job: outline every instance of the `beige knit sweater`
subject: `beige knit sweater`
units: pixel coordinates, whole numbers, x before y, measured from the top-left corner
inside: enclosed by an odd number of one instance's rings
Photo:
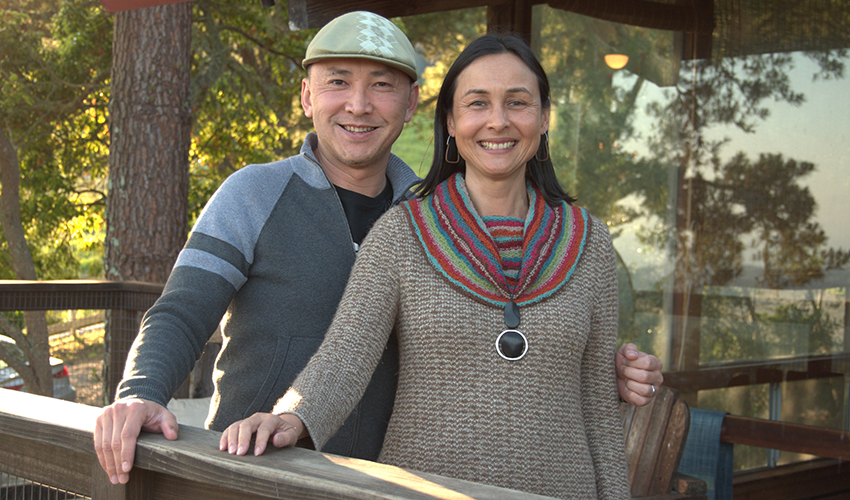
[[[406,468],[546,495],[567,498],[630,498],[613,362],[617,327],[617,286],[613,248],[606,225],[593,218],[585,251],[572,277],[559,291],[543,301],[520,308],[522,320],[519,328],[529,340],[528,354],[519,361],[508,361],[496,354],[496,336],[505,329],[503,309],[477,301],[457,290],[427,261],[403,207],[395,207],[375,225],[361,249],[344,296],[323,345],[273,411],[297,414],[304,422],[317,450],[337,430],[359,399],[393,329],[397,332],[400,346],[400,374],[395,404],[379,461]]]

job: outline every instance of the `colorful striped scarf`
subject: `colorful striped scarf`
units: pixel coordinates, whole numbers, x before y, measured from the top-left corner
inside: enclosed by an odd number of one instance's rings
[[[502,307],[512,299],[519,305],[533,304],[550,296],[564,285],[573,273],[583,252],[590,224],[589,214],[584,209],[563,203],[557,207],[549,206],[537,189],[529,184],[529,210],[525,222],[522,244],[522,259],[516,287],[510,286],[503,272],[499,249],[487,229],[486,225],[476,212],[466,190],[464,178],[461,174],[455,174],[438,186],[432,194],[423,199],[416,199],[406,204],[410,222],[420,241],[425,254],[434,267],[455,287],[461,291],[486,303]]]
[[[521,271],[523,249],[524,219],[499,216],[486,216],[482,218],[489,233],[493,239],[499,251],[503,273],[506,278],[508,289],[514,291]]]

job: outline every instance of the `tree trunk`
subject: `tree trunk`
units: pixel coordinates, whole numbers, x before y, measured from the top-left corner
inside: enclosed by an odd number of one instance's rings
[[[125,281],[143,281],[164,283],[187,236],[188,151],[190,143],[191,121],[189,86],[191,55],[191,3],[179,3],[169,5],[128,10],[115,14],[113,46],[111,100],[109,105],[110,135],[108,201],[104,267],[107,279]],[[113,312],[107,323],[106,339],[108,345],[128,347],[138,328],[138,318],[120,318]],[[106,380],[110,382],[123,367],[106,365]],[[110,398],[115,386],[106,386],[106,400]]]
[[[17,279],[26,280],[36,280],[37,276],[31,251],[27,243],[20,213],[20,167],[16,149],[10,138],[0,128],[0,225],[7,243],[9,258]],[[2,332],[13,339],[26,356],[29,364],[22,365],[0,351],[0,356],[21,375],[28,392],[48,396],[53,396],[52,374],[49,359],[50,355],[46,313],[42,311],[28,311],[24,314],[27,327],[27,335],[4,318],[0,325]]]

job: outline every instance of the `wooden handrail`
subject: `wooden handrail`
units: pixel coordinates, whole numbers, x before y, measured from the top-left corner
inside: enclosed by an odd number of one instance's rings
[[[430,474],[420,473],[366,461],[335,456],[299,448],[271,449],[262,456],[236,457],[218,450],[219,433],[186,426],[180,428],[178,441],[168,441],[162,435],[142,433],[138,441],[134,468],[127,485],[111,485],[100,467],[94,453],[92,435],[95,417],[101,412],[98,408],[7,390],[0,391],[0,471],[98,499],[132,500],[146,498],[190,500],[203,499],[362,499],[542,499],[546,497]]]
[[[845,460],[850,459],[850,432],[836,430],[776,421],[731,415],[726,415],[723,420],[720,439],[725,442],[813,455],[821,457]]]
[[[664,373],[664,385],[688,392],[771,383],[776,383],[844,376],[850,372],[850,351],[831,354],[808,355],[777,359],[739,361],[704,367],[695,370],[668,372]]]
[[[53,310],[88,309],[117,309],[137,311],[146,311],[162,293],[163,285],[154,283],[129,281],[79,280],[35,281],[9,280],[0,280],[0,311]]]

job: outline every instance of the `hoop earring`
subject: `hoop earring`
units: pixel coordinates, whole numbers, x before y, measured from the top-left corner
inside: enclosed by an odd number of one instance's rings
[[[455,156],[454,160],[449,160],[449,153],[451,149],[451,145],[453,136],[449,135],[447,139],[446,144],[445,161],[450,164],[455,164],[459,163],[460,159],[459,151],[457,150],[456,141],[455,144]]]
[[[538,152],[535,155],[535,159],[542,162],[549,160],[548,131],[541,135],[541,139],[540,144],[538,148]],[[541,147],[545,152],[545,158],[539,158],[539,154]]]

